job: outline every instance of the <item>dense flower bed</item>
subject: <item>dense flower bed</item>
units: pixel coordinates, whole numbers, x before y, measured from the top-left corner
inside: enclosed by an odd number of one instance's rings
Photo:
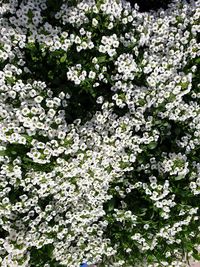
[[[198,42],[200,9],[200,1],[183,1],[175,0],[164,10],[141,12],[136,4],[133,8],[130,3],[122,0],[85,0],[81,1],[49,0],[6,0],[0,6],[0,178],[0,263],[2,267],[14,267],[25,266],[42,267],[57,266],[78,267],[82,262],[97,263],[102,267],[185,266],[189,258],[200,259],[197,249],[200,244],[200,213],[199,209],[200,197],[200,114],[199,63],[200,47]]]

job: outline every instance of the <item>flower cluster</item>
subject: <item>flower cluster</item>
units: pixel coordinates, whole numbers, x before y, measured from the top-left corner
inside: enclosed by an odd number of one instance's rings
[[[200,46],[198,42],[200,11],[200,1],[185,1],[173,0],[166,10],[153,11],[140,13],[136,4],[133,9],[129,2],[124,0],[83,0],[79,1],[17,0],[8,0],[0,6],[0,194],[0,263],[1,267],[56,266],[66,266],[77,267],[83,262],[109,267],[157,266],[182,267],[187,265],[187,258],[200,259],[198,252],[200,244],[200,212],[199,208],[200,194],[200,88],[198,68],[199,64]]]

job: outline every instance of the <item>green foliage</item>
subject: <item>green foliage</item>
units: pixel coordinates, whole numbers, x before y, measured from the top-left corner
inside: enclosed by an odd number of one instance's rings
[[[38,249],[37,248],[33,248],[30,250],[31,258],[30,267],[44,267],[44,265],[48,263],[50,267],[61,267],[63,266],[59,264],[54,260],[52,259],[53,245],[49,244],[48,244]]]

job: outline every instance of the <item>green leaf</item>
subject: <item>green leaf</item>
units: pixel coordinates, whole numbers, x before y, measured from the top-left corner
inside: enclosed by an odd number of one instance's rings
[[[108,211],[110,211],[114,210],[115,201],[113,197],[109,202]]]
[[[6,77],[6,80],[9,85],[13,85],[14,81],[15,83],[15,78],[13,77]]]
[[[102,56],[98,58],[98,62],[101,63],[105,62],[106,60],[106,56]]]
[[[183,175],[179,175],[175,177],[174,180],[176,180],[176,181],[184,179],[185,176]]]
[[[152,149],[156,148],[157,144],[156,142],[153,142],[149,143],[147,147],[150,149]]]
[[[141,164],[144,162],[144,156],[142,155],[138,155],[137,158],[138,163]]]
[[[28,12],[28,16],[31,20],[34,16],[33,13],[30,9]]]
[[[192,255],[196,260],[200,260],[200,253],[195,249],[193,249],[193,254]]]
[[[138,215],[140,216],[144,216],[146,214],[147,210],[147,208],[142,208],[141,211],[142,212]]]
[[[0,152],[0,156],[2,156],[6,155],[6,151],[5,150],[1,150]]]
[[[63,63],[65,62],[67,58],[67,54],[66,53],[60,58],[60,62]]]
[[[197,64],[200,63],[200,58],[196,58],[198,59],[195,59],[195,61]]]
[[[51,71],[48,72],[48,77],[51,79],[55,78],[54,77],[53,72]]]
[[[180,126],[179,128],[178,126],[175,130],[176,135],[179,135],[181,132]]]
[[[188,88],[188,84],[190,83],[186,82],[185,83],[181,83],[182,90],[183,89],[187,89]]]

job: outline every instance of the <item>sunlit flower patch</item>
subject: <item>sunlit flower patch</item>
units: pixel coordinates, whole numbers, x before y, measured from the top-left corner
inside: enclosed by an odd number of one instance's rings
[[[126,0],[68,0],[4,0],[0,6],[0,267],[74,267],[95,265],[103,267],[137,267],[186,266],[189,259],[200,260],[198,252],[200,245],[200,160],[200,82],[199,78],[200,50],[199,39],[200,1],[172,1],[165,10],[161,8],[155,11],[141,12],[138,5],[132,5]]]

